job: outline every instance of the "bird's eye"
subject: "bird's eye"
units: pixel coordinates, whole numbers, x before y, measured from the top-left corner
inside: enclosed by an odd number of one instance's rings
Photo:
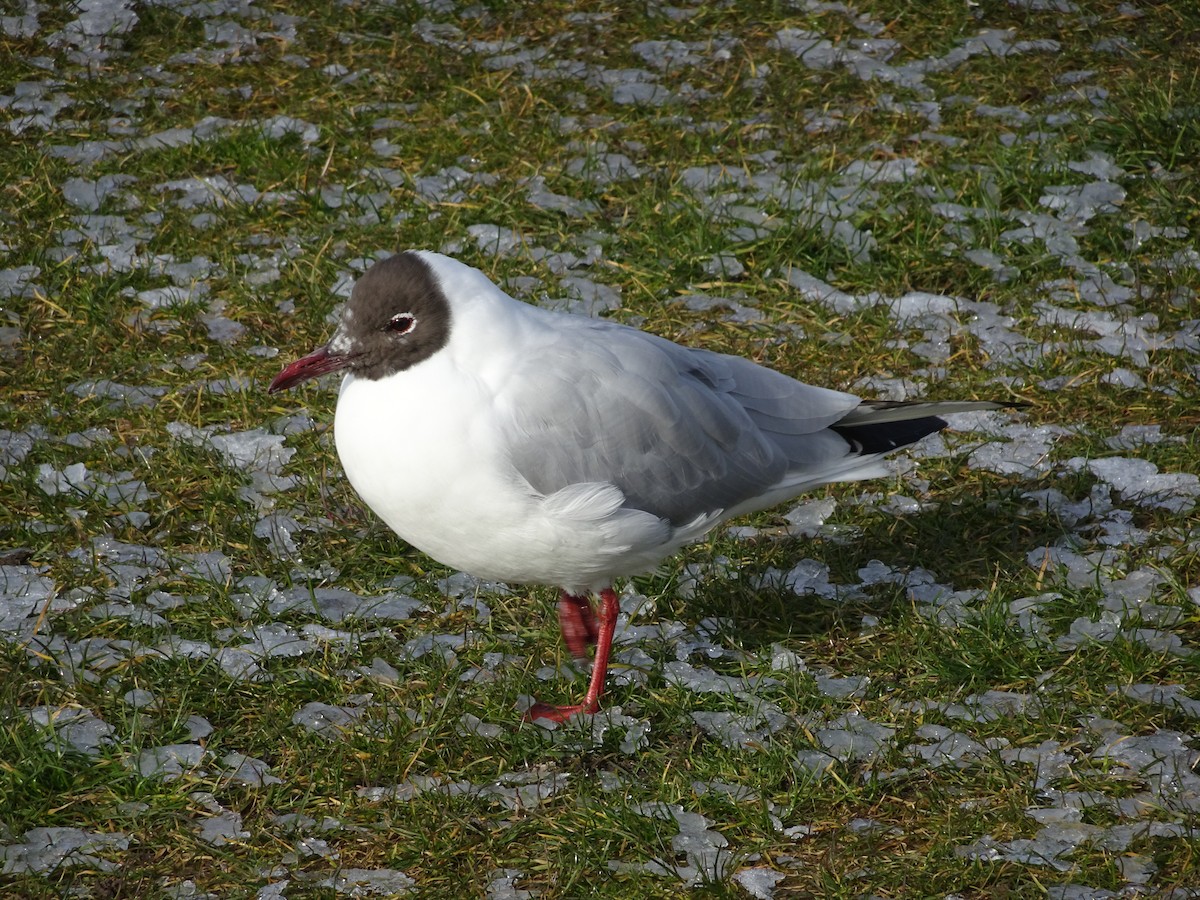
[[[389,332],[400,335],[408,334],[415,328],[416,322],[416,317],[412,314],[408,312],[404,312],[392,316],[386,327]]]

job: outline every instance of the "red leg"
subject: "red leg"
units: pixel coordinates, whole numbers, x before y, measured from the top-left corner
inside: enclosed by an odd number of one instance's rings
[[[596,644],[598,634],[596,617],[589,599],[585,596],[573,596],[562,590],[558,606],[560,628],[565,644],[575,658],[580,659],[585,658],[589,647]]]
[[[615,593],[610,587],[601,591],[595,657],[591,676],[585,697],[581,705],[557,706],[536,702],[525,714],[526,720],[543,719],[562,722],[578,713],[593,715],[599,708],[599,698],[603,690],[615,628],[619,611],[619,602]]]

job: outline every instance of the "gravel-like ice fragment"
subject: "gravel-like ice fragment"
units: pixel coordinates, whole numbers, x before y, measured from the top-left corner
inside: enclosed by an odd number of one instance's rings
[[[173,781],[198,768],[202,762],[206,752],[200,745],[190,744],[174,744],[148,748],[129,761],[129,767],[141,777],[166,781]]]
[[[210,722],[203,716],[193,714],[188,716],[184,724],[188,733],[188,740],[196,742],[202,740],[213,733],[214,728]]]
[[[1084,185],[1062,186],[1050,186],[1039,199],[1039,204],[1057,212],[1060,218],[1085,223],[1097,214],[1117,212],[1122,204],[1126,195],[1125,191],[1120,185],[1105,181],[1095,181]]]
[[[487,739],[495,739],[503,733],[503,727],[492,723],[487,723],[470,713],[465,713],[460,719],[460,733],[471,734]]]
[[[155,405],[166,392],[166,388],[155,386],[134,386],[122,384],[108,379],[80,381],[67,386],[67,390],[74,395],[83,399],[98,398],[111,401],[110,406],[126,405],[135,407]]]
[[[987,755],[989,751],[984,745],[959,732],[955,732],[942,726],[926,725],[917,729],[917,736],[930,742],[925,744],[914,743],[907,746],[905,752],[925,760],[935,767],[950,765],[961,767],[969,765],[971,761]]]
[[[692,720],[708,735],[718,740],[727,747],[735,749],[760,750],[764,748],[768,739],[767,730],[761,727],[761,717],[753,714],[747,715],[729,711],[693,711],[691,715]]]
[[[137,709],[141,709],[151,707],[155,704],[157,699],[153,692],[145,689],[136,688],[127,692],[123,696],[123,701],[128,705]]]
[[[227,754],[222,758],[221,764],[231,770],[225,775],[231,780],[254,787],[261,787],[273,784],[282,784],[282,779],[272,774],[270,765],[262,760],[235,751]]]
[[[336,738],[345,732],[353,730],[366,712],[366,708],[334,705],[314,701],[306,704],[292,716],[292,723],[301,726],[326,738]]]
[[[42,290],[33,282],[41,273],[41,267],[30,264],[20,266],[0,269],[0,299],[18,298],[31,299],[34,293]]]
[[[1052,740],[1047,740],[1035,746],[1005,748],[1000,751],[1000,759],[1008,765],[1019,764],[1032,764],[1034,768],[1034,785],[1041,790],[1067,774],[1075,763],[1075,757],[1064,750],[1063,746]]]
[[[93,55],[98,59],[104,59],[108,54],[104,48],[113,46],[114,36],[125,34],[133,30],[139,19],[132,0],[77,0],[70,8],[79,15],[66,24],[62,30],[49,36],[47,42],[52,46],[68,45]]]
[[[1098,459],[1075,457],[1063,464],[1072,471],[1086,470],[1111,485],[1118,493],[1144,507],[1164,509],[1173,512],[1184,513],[1193,509],[1200,498],[1200,477],[1190,473],[1160,473],[1157,466],[1147,460],[1124,457],[1109,457]]]
[[[639,815],[675,822],[680,832],[672,839],[671,846],[676,855],[674,860],[656,860],[652,863],[632,867],[641,871],[664,874],[674,874],[687,884],[694,886],[706,882],[719,882],[724,880],[733,862],[733,855],[727,850],[728,840],[720,833],[710,829],[711,821],[702,815],[686,811],[681,806],[658,801],[633,804],[630,809]]]
[[[1193,770],[1200,756],[1186,744],[1193,737],[1175,731],[1162,730],[1151,734],[1119,737],[1098,747],[1091,755],[1092,759],[1121,766],[1142,776],[1153,779],[1162,791],[1187,789],[1195,793],[1200,787],[1200,778]]]
[[[865,675],[843,677],[819,674],[814,676],[818,691],[825,696],[836,699],[864,696],[870,681],[870,677]]]
[[[8,639],[25,640],[32,638],[34,628],[43,617],[44,612],[56,612],[74,607],[76,603],[58,594],[55,582],[37,567],[25,565],[0,565],[0,638],[6,635]]]
[[[561,278],[560,284],[565,296],[559,298],[549,298],[541,304],[545,308],[563,310],[582,315],[595,316],[620,308],[621,304],[619,289],[579,275],[572,275]]]
[[[1133,450],[1149,445],[1157,444],[1166,440],[1176,440],[1162,433],[1162,426],[1158,424],[1123,426],[1117,434],[1105,439],[1105,444],[1112,450]]]
[[[415,890],[417,883],[410,877],[401,871],[389,869],[340,868],[333,874],[323,877],[318,873],[313,873],[307,881],[315,887],[333,889],[337,894],[355,897],[379,895],[385,897],[403,895]]]
[[[204,819],[197,830],[198,836],[201,841],[217,847],[223,846],[231,842],[246,840],[251,837],[250,832],[243,829],[243,819],[241,814],[233,811],[225,811],[214,816]]]
[[[86,212],[96,212],[108,197],[119,192],[123,186],[136,183],[138,178],[130,175],[108,174],[93,180],[77,177],[68,178],[62,185],[63,198],[71,205]]]
[[[832,599],[838,597],[840,587],[829,582],[829,569],[827,565],[816,560],[806,559],[796,564],[792,569],[783,576],[782,584],[799,596],[811,594],[824,599]]]
[[[856,713],[850,713],[830,721],[827,727],[812,730],[813,736],[823,749],[839,761],[858,761],[871,760],[888,749],[896,732],[895,728],[874,722]]]
[[[669,683],[678,685],[694,693],[702,694],[709,693],[730,694],[736,696],[746,696],[758,687],[778,684],[778,680],[754,675],[743,677],[722,675],[707,667],[696,667],[682,660],[671,660],[664,665],[663,674],[665,680]]]
[[[1051,450],[1056,439],[1068,435],[1069,431],[1061,426],[1047,425],[1030,427],[1022,424],[1008,424],[989,434],[990,440],[973,451],[968,461],[970,468],[982,469],[1004,475],[1016,475],[1031,476],[1047,472],[1052,468]]]
[[[787,876],[783,873],[768,866],[756,866],[740,870],[732,877],[749,895],[757,900],[773,900],[775,893],[775,886]]]
[[[296,557],[300,550],[293,537],[303,529],[300,523],[293,517],[284,513],[274,512],[263,517],[256,522],[253,531],[255,537],[265,540],[272,554],[278,558],[287,559]]]
[[[1110,685],[1106,688],[1110,693],[1119,692],[1140,702],[1158,705],[1195,718],[1200,718],[1200,701],[1187,696],[1181,685],[1169,685],[1138,683],[1124,686]]]
[[[129,837],[122,832],[106,833],[91,832],[81,828],[65,827],[44,827],[31,829],[25,833],[20,843],[0,846],[0,871],[4,874],[18,874],[29,873],[46,874],[65,866],[82,866],[104,872],[116,871],[118,864],[99,857],[97,853],[128,850]]]
[[[486,887],[486,894],[487,900],[531,900],[539,894],[534,891],[521,889],[516,886],[516,881],[524,877],[522,870],[508,868],[501,870],[493,870],[489,875],[490,880]]]
[[[49,731],[43,743],[50,750],[70,749],[91,756],[97,755],[103,747],[116,743],[115,729],[90,710],[72,707],[61,707],[39,706],[27,711],[26,715],[31,723]]]
[[[837,506],[836,498],[824,498],[819,500],[809,500],[801,502],[787,511],[784,515],[789,524],[789,533],[797,537],[814,537],[820,534],[828,518],[832,516]]]

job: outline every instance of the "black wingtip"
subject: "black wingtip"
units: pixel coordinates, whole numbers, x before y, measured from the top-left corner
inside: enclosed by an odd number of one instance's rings
[[[912,444],[926,436],[946,428],[948,423],[939,417],[931,416],[922,418],[873,424],[865,424],[845,426],[836,424],[830,427],[851,444],[853,448],[861,454],[886,453]]]

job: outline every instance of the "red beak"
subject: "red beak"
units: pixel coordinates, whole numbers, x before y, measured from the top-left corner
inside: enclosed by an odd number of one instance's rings
[[[268,386],[268,393],[274,393],[291,387],[299,383],[343,368],[351,360],[347,356],[331,353],[326,345],[286,366]]]

